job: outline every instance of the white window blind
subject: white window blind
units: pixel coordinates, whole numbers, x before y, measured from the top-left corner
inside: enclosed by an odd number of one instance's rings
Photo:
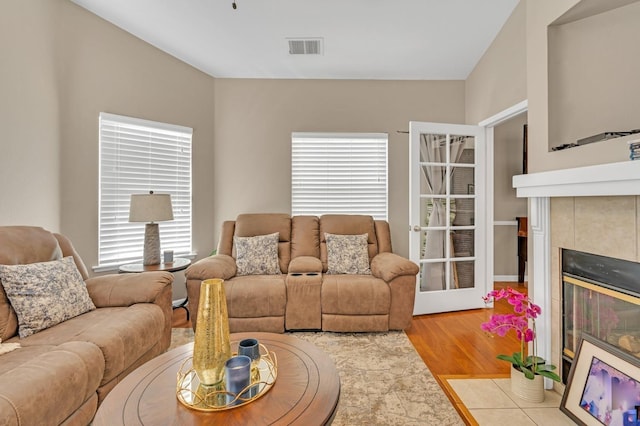
[[[292,215],[350,214],[363,214],[370,215],[377,219],[387,220],[387,203],[388,197],[387,180],[387,134],[344,134],[292,133]]]
[[[174,250],[175,255],[190,254],[192,249],[191,154],[192,129],[185,127],[105,113],[101,113],[99,120],[100,168],[99,225],[99,268],[142,260],[145,223],[128,223],[131,194],[142,194],[152,192],[160,194],[170,194],[174,213],[174,220],[159,223],[161,250]]]

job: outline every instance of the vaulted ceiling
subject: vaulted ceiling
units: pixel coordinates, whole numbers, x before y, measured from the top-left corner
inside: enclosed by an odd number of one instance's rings
[[[234,0],[183,0],[71,0],[139,38],[212,76],[230,78],[377,79],[456,80],[466,79],[512,12],[519,0]],[[293,43],[293,48],[306,47],[319,47],[319,54],[290,54],[290,40],[302,40],[300,44]]]

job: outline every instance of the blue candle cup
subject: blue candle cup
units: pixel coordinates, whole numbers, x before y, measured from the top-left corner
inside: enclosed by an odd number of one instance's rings
[[[239,355],[230,358],[225,364],[225,375],[226,391],[233,395],[227,394],[226,399],[227,404],[229,404],[234,400],[237,395],[250,385],[250,376],[251,358],[245,355]],[[249,398],[248,391],[241,395],[242,398]],[[233,405],[245,402],[241,400],[237,400]]]
[[[245,355],[251,358],[251,384],[260,382],[260,373],[259,369],[260,355],[259,343],[256,339],[250,338],[241,340],[238,345],[238,355]],[[254,397],[258,392],[258,385],[256,385],[251,387],[247,393],[248,397]]]
[[[245,355],[251,358],[252,361],[257,361],[260,359],[260,355],[259,344],[257,340],[252,338],[250,339],[245,339],[240,341],[238,347],[238,355]]]

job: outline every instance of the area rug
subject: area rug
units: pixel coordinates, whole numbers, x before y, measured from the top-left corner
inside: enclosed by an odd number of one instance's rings
[[[295,332],[291,335],[314,344],[332,358],[339,373],[341,384],[341,394],[333,425],[463,425],[464,423],[412,345],[404,332],[367,333]],[[173,328],[172,348],[193,341],[193,331],[189,328]]]

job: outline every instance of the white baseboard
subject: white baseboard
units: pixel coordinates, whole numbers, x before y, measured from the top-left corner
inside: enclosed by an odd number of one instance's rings
[[[516,275],[494,275],[494,282],[518,282],[518,276]],[[526,274],[524,277],[524,281],[527,282],[528,278]]]

